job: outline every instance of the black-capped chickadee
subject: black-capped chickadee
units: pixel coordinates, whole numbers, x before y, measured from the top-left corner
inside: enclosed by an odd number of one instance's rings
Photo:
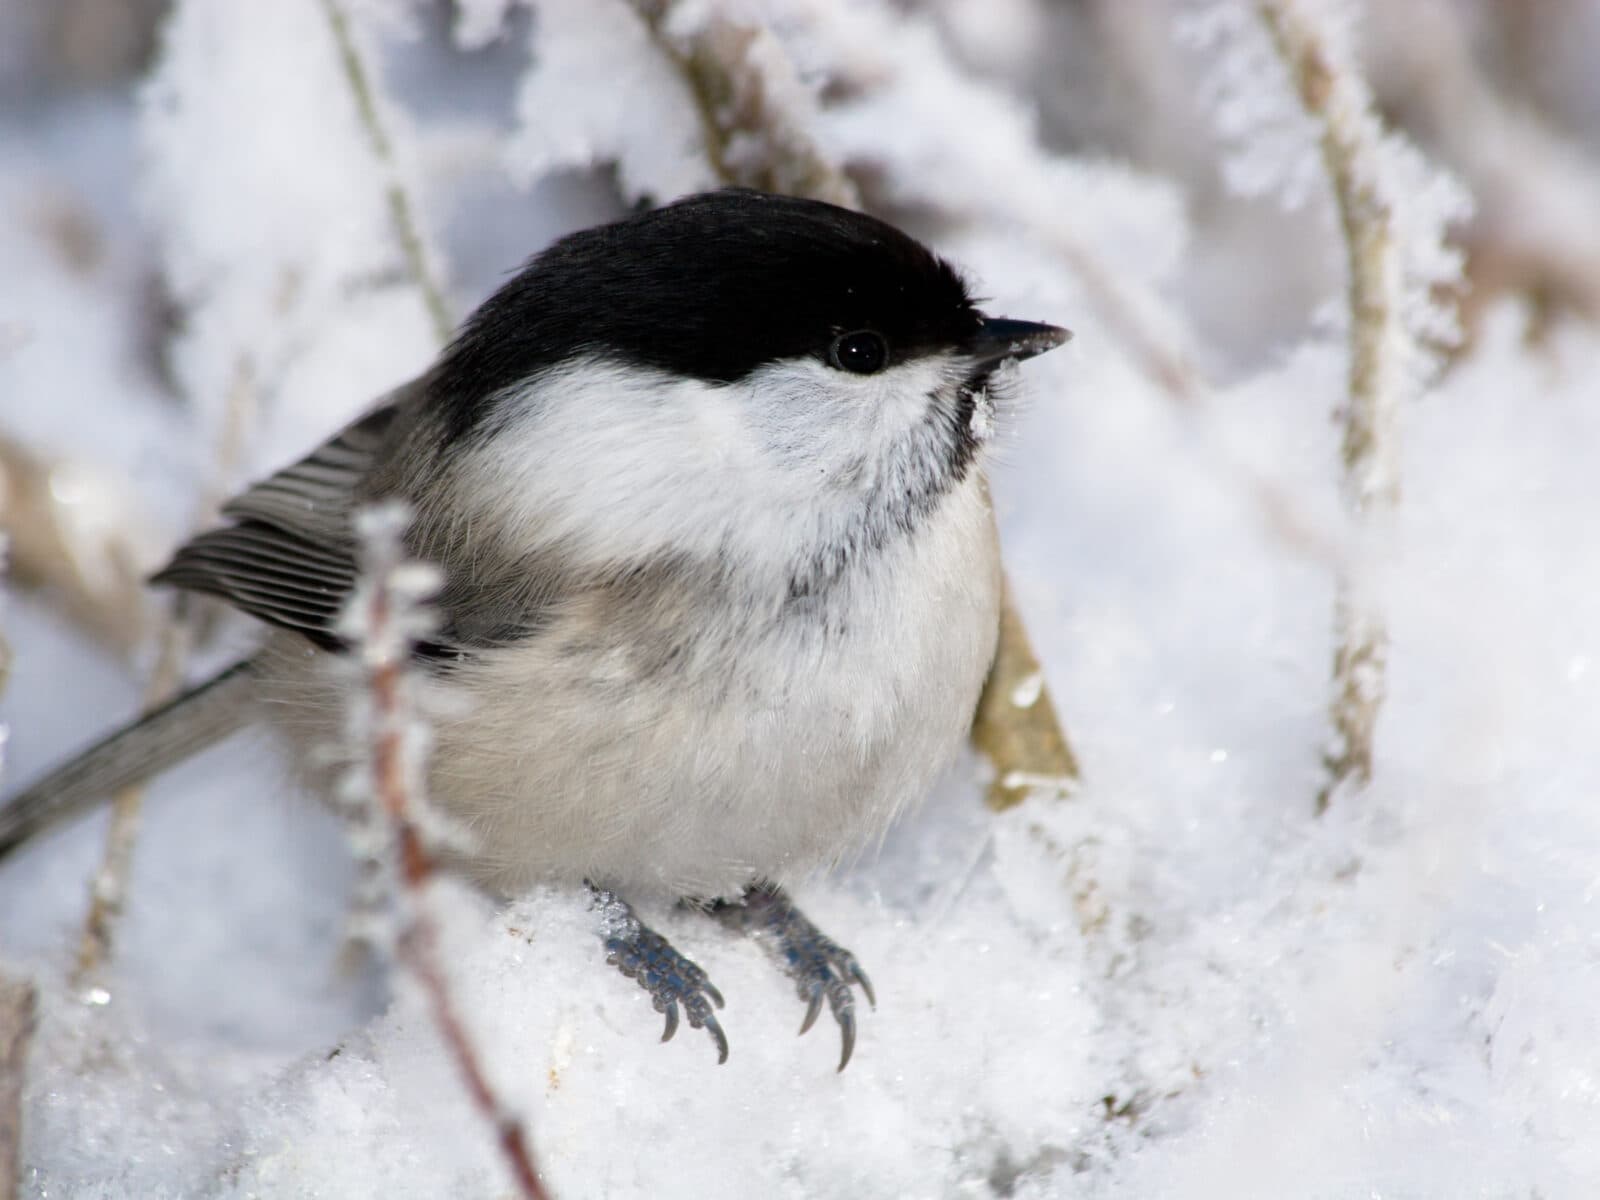
[[[730,189],[693,197],[560,239],[475,311],[435,364],[308,456],[233,499],[221,525],[186,543],[154,582],[220,597],[274,629],[260,653],[100,742],[0,809],[0,855],[49,822],[163,769],[259,717],[288,737],[312,788],[328,794],[349,767],[335,758],[351,673],[340,668],[340,617],[358,577],[352,514],[370,502],[399,497],[414,513],[407,548],[444,569],[437,635],[416,651],[422,705],[434,724],[428,796],[474,836],[464,867],[483,884],[508,893],[540,880],[590,884],[610,905],[609,957],[650,991],[672,1034],[679,1006],[727,1052],[709,981],[614,897],[647,891],[709,902],[733,924],[768,935],[808,1003],[807,1029],[827,1000],[844,1036],[841,1069],[854,1044],[853,985],[871,991],[854,959],[796,912],[778,885],[857,849],[927,791],[961,745],[996,646],[1000,584],[996,535],[982,470],[996,368],[1062,344],[1066,330],[983,315],[954,269],[915,240],[877,219],[827,204]]]

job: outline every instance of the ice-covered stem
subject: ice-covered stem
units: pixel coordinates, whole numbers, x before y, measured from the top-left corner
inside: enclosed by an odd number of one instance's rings
[[[1342,451],[1346,497],[1359,524],[1368,530],[1380,526],[1396,508],[1399,496],[1398,412],[1414,347],[1403,313],[1403,279],[1392,205],[1381,189],[1380,128],[1367,87],[1352,65],[1330,52],[1328,34],[1309,9],[1294,0],[1261,0],[1259,11],[1302,104],[1318,125],[1321,156],[1328,176],[1346,246],[1349,323],[1348,399],[1343,412]],[[1385,693],[1387,633],[1381,612],[1351,572],[1340,579],[1336,608],[1336,645],[1331,716],[1335,740],[1325,756],[1327,775],[1316,800],[1317,812],[1325,811],[1333,794],[1347,784],[1364,785],[1371,777],[1374,731]]]
[[[453,995],[441,958],[439,924],[429,909],[428,886],[437,870],[433,844],[438,823],[428,814],[423,780],[428,734],[413,703],[408,667],[413,646],[432,629],[432,614],[426,602],[437,590],[441,578],[435,569],[406,559],[401,538],[409,517],[404,505],[388,504],[365,511],[357,518],[362,547],[362,579],[344,619],[344,629],[353,637],[364,682],[363,699],[351,716],[353,748],[359,757],[352,803],[365,810],[362,834],[377,832],[381,839],[362,843],[362,857],[374,856],[393,891],[390,901],[401,918],[392,946],[396,959],[421,987],[432,1020],[476,1110],[493,1130],[495,1141],[520,1195],[541,1200],[548,1196],[536,1170],[523,1121],[495,1091]]]
[[[410,276],[420,293],[439,342],[444,343],[450,339],[454,326],[441,286],[431,266],[413,202],[402,180],[392,141],[379,112],[371,73],[353,34],[348,17],[339,0],[322,0],[322,5],[338,50],[341,68],[357,107],[358,114],[375,156],[388,176],[385,191],[394,231]]]
[[[863,200],[853,180],[821,148],[808,127],[814,100],[781,42],[764,26],[713,7],[666,0],[628,0],[690,84],[705,123],[708,152],[719,177],[728,182],[860,208]],[[1007,587],[1002,612],[999,648],[972,731],[973,745],[990,760],[995,775],[987,799],[997,810],[1012,805],[1041,785],[1060,791],[1078,778],[1078,765],[1042,677],[1039,661]],[[1027,705],[1013,701],[1024,694],[1032,697]]]
[[[36,993],[32,984],[25,981],[14,981],[0,974],[0,1200],[16,1200],[20,1195],[20,1158],[22,1099],[27,1054],[36,1024]]]

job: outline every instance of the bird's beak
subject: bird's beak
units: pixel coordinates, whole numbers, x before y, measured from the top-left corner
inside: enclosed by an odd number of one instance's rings
[[[995,364],[1007,359],[1025,360],[1060,346],[1073,337],[1069,330],[1047,324],[1001,318],[983,317],[978,330],[967,344],[966,352],[980,364]]]

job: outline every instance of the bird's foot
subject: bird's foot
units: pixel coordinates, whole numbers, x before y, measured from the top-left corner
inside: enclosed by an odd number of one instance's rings
[[[728,1059],[729,1043],[712,1009],[724,1006],[723,998],[700,967],[679,953],[666,939],[642,923],[628,903],[609,891],[593,888],[594,906],[602,912],[606,924],[602,935],[608,961],[650,994],[655,1009],[666,1017],[662,1041],[670,1040],[678,1030],[680,1006],[691,1028],[705,1028],[717,1048],[719,1065]]]
[[[856,1030],[854,986],[859,986],[873,1008],[876,999],[870,981],[853,954],[824,935],[777,886],[764,884],[751,886],[739,901],[718,903],[713,909],[729,926],[754,935],[766,944],[795,983],[798,995],[808,1005],[799,1033],[804,1034],[813,1026],[825,1000],[841,1032],[841,1054],[838,1070],[842,1071],[852,1056]]]

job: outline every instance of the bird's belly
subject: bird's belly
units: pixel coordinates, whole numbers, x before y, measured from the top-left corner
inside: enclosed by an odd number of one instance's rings
[[[826,622],[779,623],[759,637],[730,636],[723,650],[671,668],[632,670],[624,647],[596,645],[589,629],[577,654],[559,628],[474,661],[470,689],[448,675],[428,685],[435,740],[428,773],[431,798],[472,837],[471,870],[485,883],[511,893],[537,881],[589,879],[620,888],[705,897],[734,893],[757,876],[782,882],[834,861],[878,835],[900,809],[922,798],[963,741],[993,651],[998,621],[998,560],[986,496],[971,484],[949,499],[885,566],[828,611]]]

